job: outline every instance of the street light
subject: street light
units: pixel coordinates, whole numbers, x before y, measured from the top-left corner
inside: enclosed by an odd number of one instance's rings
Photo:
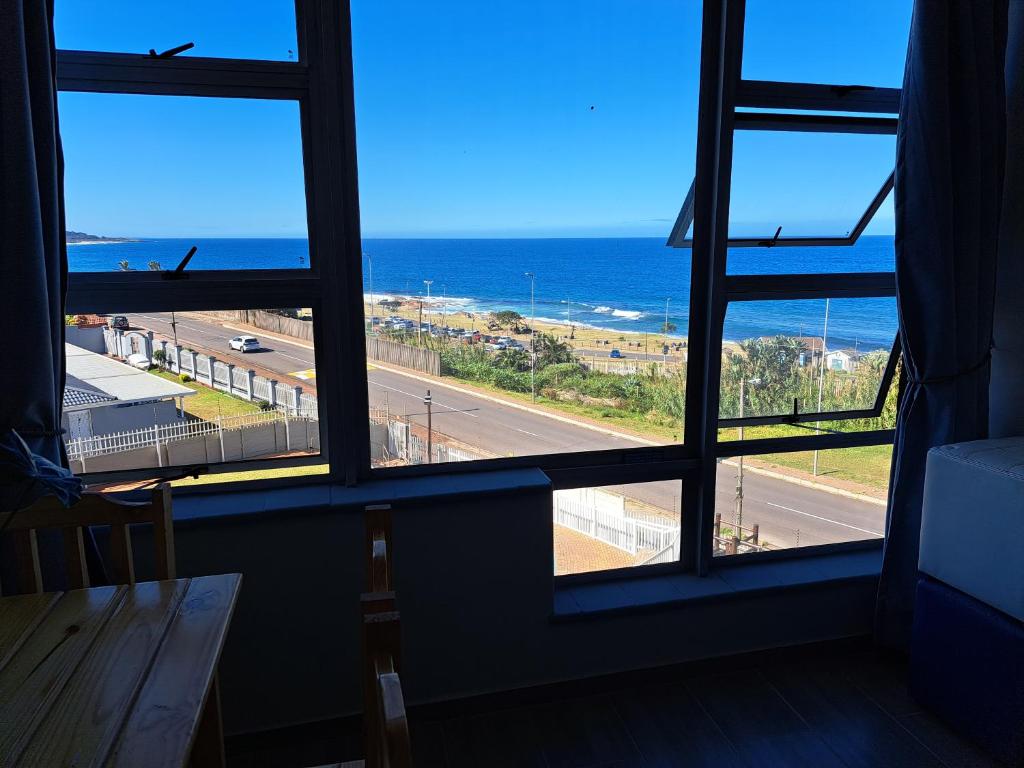
[[[817,413],[821,413],[822,407],[824,374],[826,361],[827,349],[827,336],[829,315],[830,299],[826,297],[825,302],[825,313],[822,340],[822,347],[821,362],[819,368],[819,382],[817,402]],[[815,449],[813,455],[812,475],[817,477],[818,471],[818,450]],[[816,423],[816,434],[820,434],[820,421]]]
[[[367,258],[368,264],[368,273],[369,293],[371,312],[370,330],[372,333],[374,329],[375,311],[375,304],[373,288],[372,257],[369,253],[362,254]]]
[[[430,290],[433,280],[424,280],[427,292],[427,303],[429,308],[430,302]],[[430,316],[428,310],[428,336],[430,335],[431,329]]]
[[[536,400],[535,378],[536,360],[536,339],[535,316],[535,274],[531,272],[525,272],[525,276],[530,279],[531,285],[531,396],[534,403]]]
[[[432,398],[429,388],[423,401],[426,407],[427,421],[427,452],[426,463],[432,464]]]
[[[737,464],[737,479],[735,503],[737,533],[742,542],[743,499],[744,455],[739,454]],[[739,411],[738,416],[742,420],[745,414],[745,386],[748,380],[741,377],[739,392]],[[758,386],[761,382],[760,378],[753,378],[748,381],[753,386]],[[744,429],[741,421],[739,428],[739,441],[744,439]]]
[[[666,298],[665,313],[665,321],[663,329],[666,339],[663,345],[663,362],[667,363],[667,349],[668,345],[667,342],[668,332],[669,302],[671,301],[671,297]]]

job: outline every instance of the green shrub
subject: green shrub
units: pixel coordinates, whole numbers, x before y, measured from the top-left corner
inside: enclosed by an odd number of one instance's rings
[[[187,383],[192,381],[192,377],[188,374],[184,373],[180,373],[178,377],[182,383]]]

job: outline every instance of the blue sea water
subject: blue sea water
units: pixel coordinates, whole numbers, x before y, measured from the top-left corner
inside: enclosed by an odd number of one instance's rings
[[[435,311],[482,313],[511,308],[528,317],[601,328],[611,332],[659,332],[667,316],[681,338],[686,335],[689,304],[690,250],[666,248],[662,238],[570,238],[561,239],[364,239],[364,292],[379,301],[384,297],[426,297],[428,288]],[[131,242],[68,246],[71,271],[116,271],[123,260],[133,269],[147,269],[150,262],[158,262],[162,269],[173,269],[192,245],[199,246],[189,270],[299,268],[310,266],[306,239],[150,239]],[[887,271],[893,269],[894,249],[892,236],[864,236],[852,247],[809,248],[731,249],[727,271],[732,274]],[[728,341],[775,334],[821,336],[825,330],[826,301],[822,300],[740,302],[729,306],[723,334]],[[864,350],[891,346],[897,328],[896,301],[890,298],[834,299],[828,305],[828,347],[855,347]],[[531,308],[531,281],[525,273],[533,273],[534,301]]]

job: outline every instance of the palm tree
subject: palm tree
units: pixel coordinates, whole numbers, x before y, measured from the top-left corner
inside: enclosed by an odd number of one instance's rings
[[[520,371],[528,371],[530,368],[530,358],[529,353],[524,349],[510,348],[502,351],[497,357],[497,362],[499,366],[513,370]]]
[[[131,269],[128,260],[121,260],[118,264],[120,271],[130,271]]]
[[[543,333],[537,336],[536,342],[538,367],[542,367],[555,364],[573,362],[575,358],[572,347],[565,342],[559,340],[553,335]]]
[[[154,271],[161,271],[161,267],[160,262],[156,261],[149,261],[148,266],[149,270]]]

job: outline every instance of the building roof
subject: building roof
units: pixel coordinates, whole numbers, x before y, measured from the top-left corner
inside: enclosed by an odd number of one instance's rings
[[[79,381],[69,376],[66,381],[63,399],[63,408],[67,410],[107,402],[116,402],[116,398],[99,391],[86,387],[76,386],[71,382]]]
[[[74,409],[88,407],[107,402],[143,402],[189,396],[195,394],[193,390],[180,384],[132,367],[109,357],[66,343],[65,347],[67,376],[64,402],[65,408]]]

